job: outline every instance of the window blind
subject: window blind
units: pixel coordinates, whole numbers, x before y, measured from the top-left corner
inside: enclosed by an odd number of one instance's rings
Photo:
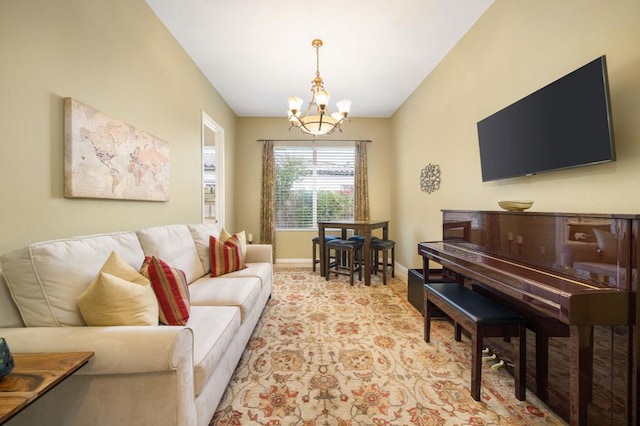
[[[276,182],[275,197],[276,229],[316,229],[318,220],[354,220],[354,193],[355,147],[286,146],[276,146],[274,152]]]

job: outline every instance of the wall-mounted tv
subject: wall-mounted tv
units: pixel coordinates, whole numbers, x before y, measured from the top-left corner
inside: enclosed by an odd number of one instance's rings
[[[615,160],[608,82],[605,56],[602,56],[484,119],[477,123],[483,182],[533,174],[555,170],[607,162]]]

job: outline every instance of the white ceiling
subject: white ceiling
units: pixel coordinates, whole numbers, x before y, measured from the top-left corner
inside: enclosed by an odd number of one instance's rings
[[[273,117],[286,115],[288,96],[299,95],[307,104],[310,98],[311,80],[315,77],[316,59],[311,40],[321,38],[325,44],[320,50],[320,73],[331,96],[330,111],[336,111],[335,101],[346,98],[352,100],[351,115],[357,117],[390,117],[493,2],[488,0],[326,0],[315,2],[300,0],[296,2],[275,0],[145,0],[237,115],[245,117]]]

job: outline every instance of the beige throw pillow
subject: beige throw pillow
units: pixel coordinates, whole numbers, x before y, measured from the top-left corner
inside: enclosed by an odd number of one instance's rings
[[[133,267],[128,264],[117,252],[113,251],[102,267],[100,272],[104,272],[115,276],[125,280],[140,284],[149,284],[149,280],[141,274]]]
[[[85,291],[77,299],[79,310],[88,326],[111,326],[158,325],[158,302],[149,282],[143,283],[131,282],[105,272],[100,272],[98,276]]]
[[[247,244],[245,231],[244,230],[236,234],[240,243],[240,248],[242,257],[246,259],[247,249]],[[224,228],[220,232],[219,240],[224,243],[233,236]]]
[[[110,255],[94,280],[85,291],[77,299],[78,307],[87,325],[99,326],[118,325],[158,325],[158,303],[149,280],[142,275],[114,251]]]

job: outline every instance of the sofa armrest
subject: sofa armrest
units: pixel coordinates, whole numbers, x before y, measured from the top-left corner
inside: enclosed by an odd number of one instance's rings
[[[159,372],[176,370],[193,365],[193,332],[185,327],[159,326],[114,326],[112,327],[38,327],[0,328],[0,335],[4,337],[12,353],[57,352],[74,352],[79,351],[95,352],[94,356],[87,365],[76,373],[82,375],[99,375]]]
[[[272,244],[248,244],[247,247],[247,255],[245,259],[247,263],[273,263],[272,254]]]

